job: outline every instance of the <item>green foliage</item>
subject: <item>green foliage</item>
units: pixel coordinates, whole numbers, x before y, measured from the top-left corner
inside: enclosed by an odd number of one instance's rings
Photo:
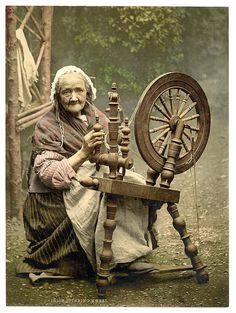
[[[89,74],[97,77],[96,84],[100,91],[106,92],[112,82],[115,81],[119,82],[119,86],[122,90],[135,93],[140,93],[148,80],[152,79],[161,74],[165,69],[165,64],[170,64],[174,65],[182,61],[183,57],[180,44],[182,41],[182,25],[181,20],[184,14],[184,9],[180,9],[163,7],[67,7],[63,9],[64,13],[59,22],[63,25],[65,36],[70,42],[69,46],[71,50],[66,49],[66,53],[71,55],[65,59],[72,59],[74,63],[87,70]],[[57,15],[62,11],[62,8],[56,8]],[[54,18],[56,25],[59,20]],[[69,45],[65,45],[67,49]]]
[[[53,37],[53,69],[57,69],[63,65],[74,64],[82,68],[91,76],[96,77],[95,84],[100,93],[105,94],[113,81],[117,82],[123,93],[139,95],[149,82],[159,75],[169,71],[182,71],[187,73],[199,75],[208,73],[206,62],[213,57],[228,54],[223,45],[227,45],[227,8],[192,8],[170,7],[126,7],[56,7],[54,16]]]
[[[111,26],[117,29],[117,34],[119,39],[122,39],[122,34],[125,34],[127,40],[122,43],[132,53],[137,53],[142,50],[151,48],[154,49],[158,47],[159,53],[166,53],[169,44],[181,43],[182,39],[181,37],[182,27],[180,21],[184,11],[183,9],[176,10],[175,8],[151,7],[122,7],[117,9],[119,14],[119,19],[113,19]]]

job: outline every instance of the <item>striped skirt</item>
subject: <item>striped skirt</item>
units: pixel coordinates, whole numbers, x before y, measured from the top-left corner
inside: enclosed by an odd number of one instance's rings
[[[73,227],[67,215],[64,204],[62,193],[58,192],[51,192],[53,193],[37,194],[28,194],[24,206],[23,216],[26,238],[30,243],[24,261],[17,266],[17,275],[23,275],[32,272],[32,273],[47,272],[62,275],[66,275],[75,277],[82,276],[87,276],[93,273],[92,268],[74,232]]]

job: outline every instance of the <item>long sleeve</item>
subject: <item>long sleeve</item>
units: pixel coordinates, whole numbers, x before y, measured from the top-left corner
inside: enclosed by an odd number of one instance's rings
[[[38,176],[42,183],[46,186],[52,189],[59,189],[57,190],[69,189],[72,177],[76,174],[75,172],[69,163],[67,159],[58,153],[50,151],[45,151],[39,155],[35,158],[34,167],[35,172]]]

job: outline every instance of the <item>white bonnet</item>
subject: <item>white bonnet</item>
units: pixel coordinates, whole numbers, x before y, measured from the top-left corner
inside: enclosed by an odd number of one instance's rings
[[[56,93],[56,86],[58,82],[58,79],[64,74],[74,72],[79,73],[85,78],[91,89],[92,95],[92,100],[95,100],[96,98],[96,88],[94,87],[92,82],[88,75],[84,73],[81,69],[75,66],[71,65],[69,66],[65,66],[58,70],[55,76],[51,86],[51,95],[50,97],[52,101],[54,100],[54,96]]]

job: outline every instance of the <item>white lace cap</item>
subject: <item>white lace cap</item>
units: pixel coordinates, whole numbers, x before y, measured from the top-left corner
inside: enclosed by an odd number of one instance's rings
[[[51,86],[51,95],[50,97],[52,101],[54,100],[54,96],[56,93],[56,86],[59,78],[63,75],[67,73],[71,73],[74,72],[79,73],[85,78],[91,89],[92,95],[92,100],[94,101],[96,98],[96,88],[94,87],[92,82],[88,75],[84,73],[81,69],[75,66],[71,65],[67,66],[65,66],[58,70],[55,76]]]

